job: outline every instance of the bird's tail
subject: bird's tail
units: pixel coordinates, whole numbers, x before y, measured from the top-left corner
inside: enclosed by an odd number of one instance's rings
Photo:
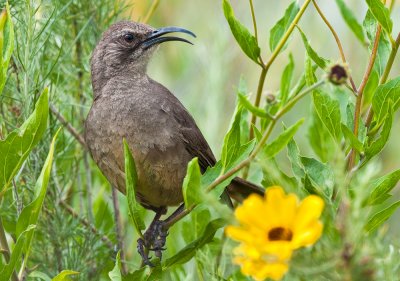
[[[249,196],[249,195],[254,193],[259,195],[264,196],[265,190],[261,187],[248,181],[238,177],[235,177],[227,188],[228,193],[230,197],[240,202],[241,202]]]

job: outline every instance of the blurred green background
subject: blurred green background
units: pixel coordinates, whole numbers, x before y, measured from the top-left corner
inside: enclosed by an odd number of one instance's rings
[[[0,137],[6,135],[13,129],[20,126],[33,110],[35,101],[45,86],[49,87],[53,105],[78,132],[83,133],[83,123],[92,101],[89,58],[93,47],[110,24],[120,19],[142,20],[154,1],[147,0],[125,1],[107,0],[92,1],[66,0],[9,0],[16,30],[16,44],[5,90],[1,96]],[[244,55],[235,41],[223,14],[221,0],[190,1],[186,0],[160,0],[157,8],[148,23],[154,27],[179,26],[189,29],[197,35],[193,46],[176,42],[162,45],[150,63],[149,72],[151,77],[168,87],[190,111],[218,158],[224,135],[228,129],[235,106],[237,88],[241,78],[246,82],[249,93],[255,94],[261,69]],[[114,250],[107,247],[75,218],[58,206],[60,201],[66,202],[73,207],[76,213],[91,222],[115,243],[110,187],[89,156],[65,129],[59,138],[49,193],[38,229],[38,241],[34,246],[32,265],[53,276],[63,269],[68,268],[83,272],[79,280],[96,280],[101,272],[104,276],[113,266]],[[11,190],[8,195],[9,204],[2,204],[0,212],[9,219],[4,221],[7,232],[12,233],[19,200],[28,202],[32,195],[32,189],[44,161],[50,139],[60,124],[51,114],[50,127],[45,138],[27,161],[22,173],[17,176],[18,186],[15,192],[21,196],[17,201]],[[334,1],[320,0],[319,5],[340,36],[352,74],[358,86],[368,62],[368,52],[355,37],[344,22]],[[315,50],[323,57],[335,61],[340,59],[337,46],[332,35],[311,4],[299,24]],[[274,94],[279,90],[281,74],[288,61],[288,54],[293,53],[295,64],[295,81],[304,69],[305,50],[299,34],[296,29],[287,49],[281,53],[269,72],[264,89],[263,100],[267,94]],[[267,59],[270,54],[268,46],[269,30],[283,14],[290,1],[254,0],[263,59]],[[292,124],[303,116],[306,122],[295,136],[303,155],[314,156],[306,140],[311,100],[308,96],[298,104],[283,120],[286,124]],[[395,121],[390,140],[376,166],[386,173],[400,168],[400,125]],[[119,194],[127,257],[132,266],[140,263],[136,251],[136,237],[127,215],[126,198]],[[252,31],[252,24],[248,0],[231,0],[232,5],[238,18]],[[364,0],[351,0],[346,2],[361,23],[367,8]],[[392,15],[395,33],[400,32],[400,1],[396,2]],[[398,56],[390,76],[398,76],[400,72],[400,60]],[[284,151],[279,156],[284,169],[289,170]],[[396,218],[391,218],[392,231],[400,232]],[[183,240],[180,245],[168,245],[168,251],[172,252],[186,244]],[[0,8],[4,7],[6,1],[0,0]]]

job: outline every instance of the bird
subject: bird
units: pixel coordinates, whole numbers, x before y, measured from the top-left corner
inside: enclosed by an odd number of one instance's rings
[[[178,41],[193,44],[188,40],[181,37],[166,35],[172,33],[183,33],[196,38],[194,33],[186,29],[174,26],[158,28],[154,28],[146,24],[130,21],[120,21],[110,26],[104,33],[93,51],[90,63],[93,94],[93,102],[86,119],[84,136],[89,152],[99,168],[112,186],[125,194],[125,184],[123,138],[127,142],[136,164],[137,174],[136,199],[144,208],[155,211],[155,217],[142,238],[138,240],[138,251],[145,264],[152,265],[144,248],[154,251],[156,256],[161,259],[168,230],[164,227],[167,220],[184,210],[182,186],[189,162],[196,156],[202,173],[208,168],[217,164],[214,155],[192,116],[177,98],[165,87],[147,75],[147,65],[154,52],[162,42]],[[224,192],[239,200],[253,193],[264,194],[264,189],[241,178],[235,178]],[[180,205],[172,215],[165,220],[161,220],[168,207]]]

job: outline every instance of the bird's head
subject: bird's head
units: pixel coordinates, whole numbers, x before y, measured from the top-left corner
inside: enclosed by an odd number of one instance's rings
[[[108,79],[116,75],[120,75],[121,71],[125,73],[137,74],[138,75],[145,74],[147,65],[150,57],[156,47],[161,43],[171,41],[180,41],[192,44],[189,40],[175,36],[164,36],[167,34],[178,32],[185,33],[195,37],[191,31],[177,27],[165,27],[156,29],[148,25],[129,21],[122,21],[112,25],[103,35],[96,47],[92,55],[91,61],[92,79]]]

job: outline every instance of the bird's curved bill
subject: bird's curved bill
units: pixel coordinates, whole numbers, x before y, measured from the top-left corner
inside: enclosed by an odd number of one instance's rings
[[[192,32],[183,28],[177,27],[165,27],[156,30],[151,33],[142,43],[145,49],[146,49],[154,45],[169,41],[179,41],[188,43],[193,45],[191,42],[183,38],[178,37],[174,36],[168,36],[160,37],[166,34],[177,32],[185,33],[190,35],[194,37],[196,37],[196,35]]]

